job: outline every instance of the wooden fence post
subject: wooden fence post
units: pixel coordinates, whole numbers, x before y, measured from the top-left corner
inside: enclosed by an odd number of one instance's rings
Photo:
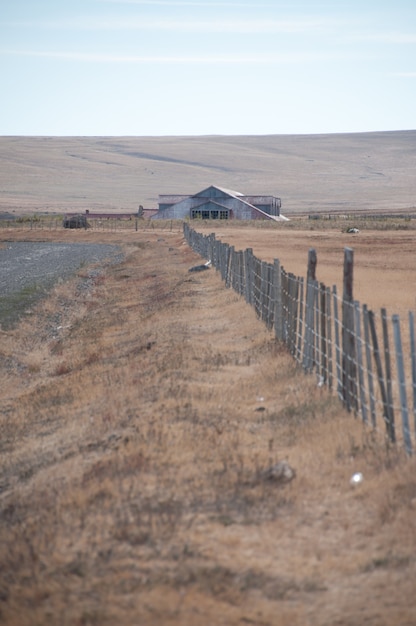
[[[229,245],[226,243],[222,243],[221,250],[221,276],[223,281],[225,282],[227,277],[228,258],[229,250]]]
[[[332,389],[333,383],[333,354],[332,331],[332,321],[331,296],[331,292],[329,286],[326,289],[326,310],[327,332],[327,357],[328,369],[327,367],[328,375],[328,385],[329,389]]]
[[[322,359],[321,347],[320,338],[320,321],[320,289],[318,281],[314,281],[314,335],[315,357],[315,365],[316,373],[319,379]]]
[[[287,322],[288,334],[288,344],[291,355],[296,355],[296,338],[298,314],[298,293],[299,289],[298,285],[298,281],[296,277],[293,273],[288,273],[288,318]]]
[[[368,310],[367,305],[363,305],[364,338],[366,351],[366,363],[368,375],[368,383],[369,397],[371,420],[372,425],[375,429],[376,425],[376,411],[374,389],[374,381],[372,363],[370,345],[370,338],[369,327]]]
[[[240,296],[243,292],[243,279],[244,279],[242,271],[242,255],[241,251],[237,251],[236,254],[237,275],[236,286],[236,290]]]
[[[226,288],[230,288],[232,283],[233,259],[234,247],[227,244],[227,254],[226,275]]]
[[[292,338],[293,316],[293,274],[289,272],[287,275],[287,311],[286,326],[287,344],[290,352],[292,355]]]
[[[251,248],[247,248],[244,252],[244,257],[245,279],[245,299],[248,304],[252,304],[252,252],[253,252]]]
[[[396,358],[399,389],[402,420],[402,429],[407,455],[412,455],[412,447],[409,423],[407,400],[405,380],[404,364],[400,328],[400,321],[398,315],[393,315],[392,318],[394,337],[396,352]]]
[[[240,251],[235,251],[234,256],[234,284],[233,286],[235,291],[239,294],[240,294],[241,284],[241,270],[240,255]]]
[[[305,306],[305,320],[304,339],[303,362],[303,368],[308,372],[312,371],[315,361],[315,347],[314,342],[315,314],[315,289],[316,273],[317,257],[316,250],[312,248],[308,252],[307,275]]]
[[[242,249],[240,252],[240,272],[241,280],[240,291],[240,295],[245,296],[246,285],[247,275],[246,277],[245,257],[244,252]]]
[[[282,296],[281,273],[280,261],[274,258],[274,265],[273,278],[275,298],[274,301],[274,311],[275,335],[278,340],[281,341],[283,340],[283,329],[282,306]]]
[[[314,332],[314,324],[315,318],[314,313],[315,291],[316,280],[308,279],[307,283],[306,296],[305,319],[304,341],[303,362],[303,368],[308,372],[312,371],[315,361]]]
[[[327,329],[326,318],[327,312],[326,293],[326,289],[324,284],[320,282],[319,293],[320,324],[320,333],[321,355],[321,363],[320,374],[322,382],[327,383],[328,379],[327,340]]]
[[[288,344],[288,309],[289,295],[288,296],[289,283],[288,285],[289,280],[287,272],[282,267],[282,304],[283,326],[283,339],[287,346]]]
[[[245,291],[245,282],[246,278],[245,274],[244,253],[242,250],[238,252],[239,258],[239,279],[240,277],[239,284],[239,295],[244,295]]]
[[[316,280],[316,273],[317,257],[316,250],[312,248],[310,248],[308,254],[307,279],[308,280]]]
[[[413,402],[413,422],[414,432],[416,435],[416,347],[414,325],[414,314],[410,310],[409,315],[409,324],[410,346],[411,368],[412,380]]]
[[[360,306],[358,301],[355,301],[354,305],[355,309],[355,330],[357,342],[356,347],[357,352],[358,374],[360,401],[362,419],[364,423],[368,423],[368,419],[366,399],[363,360],[361,329]]]
[[[387,401],[388,411],[388,419],[387,424],[390,438],[392,442],[396,442],[395,431],[394,408],[393,399],[391,366],[389,341],[386,309],[382,307],[381,312],[383,335],[385,362],[386,384]]]
[[[266,320],[267,296],[267,264],[265,261],[261,261],[261,279],[260,286],[261,284],[260,291],[260,317],[262,321]]]
[[[384,417],[387,435],[391,438],[391,431],[389,425],[389,414],[388,399],[384,379],[382,365],[378,343],[376,331],[373,311],[369,310],[368,313],[368,317],[373,346],[373,350],[380,390],[383,406],[383,415]]]
[[[209,236],[208,243],[208,249],[207,260],[211,261],[211,265],[213,262],[214,253],[215,245],[215,233],[211,233]]]
[[[337,391],[339,399],[342,400],[343,399],[342,390],[342,375],[341,354],[340,333],[339,329],[340,325],[338,307],[338,298],[336,285],[333,285],[332,289],[333,299],[334,322],[335,344],[336,369],[337,381]]]
[[[267,317],[266,321],[268,329],[272,329],[274,322],[274,294],[273,271],[273,266],[269,263],[267,263],[267,291],[268,295],[267,300]]]
[[[232,249],[231,268],[231,287],[236,291],[238,291],[238,254],[233,245]]]
[[[344,252],[343,296],[342,307],[342,336],[343,340],[342,345],[342,394],[344,403],[348,411],[352,409],[357,410],[356,359],[354,324],[353,287],[353,250],[345,247]]]
[[[260,301],[261,299],[261,262],[255,255],[253,258],[253,269],[254,273],[253,280],[253,303],[255,311],[257,316],[260,317],[261,313]]]
[[[296,359],[299,364],[301,362],[302,346],[302,341],[304,329],[304,278],[300,276],[299,280],[300,284],[299,289],[299,312],[298,333],[298,337],[296,355]]]
[[[297,343],[297,338],[299,318],[299,278],[293,275],[293,289],[292,296],[293,294],[292,309],[292,353],[296,359]]]

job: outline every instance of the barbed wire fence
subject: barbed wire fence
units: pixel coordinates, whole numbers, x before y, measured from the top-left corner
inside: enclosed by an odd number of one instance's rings
[[[377,313],[353,299],[353,249],[344,248],[344,269],[343,294],[339,296],[335,285],[330,288],[317,280],[315,274],[317,259],[315,249],[309,250],[306,279],[287,272],[278,259],[270,263],[261,260],[254,255],[251,248],[241,251],[216,239],[215,234],[203,235],[184,223],[184,235],[188,244],[203,257],[211,260],[212,266],[219,272],[227,288],[232,288],[253,307],[257,315],[275,335],[276,339],[285,343],[289,351],[306,373],[316,375],[318,385],[336,393],[347,410],[360,417],[365,424],[376,430],[383,430],[387,441],[403,446],[408,455],[412,455],[416,436],[416,350],[413,312],[409,310],[407,318],[402,320],[398,314],[389,316],[384,308]]]

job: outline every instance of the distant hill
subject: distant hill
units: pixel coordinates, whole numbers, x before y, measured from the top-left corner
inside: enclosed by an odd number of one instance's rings
[[[361,209],[370,211],[416,209],[416,131],[408,131],[321,135],[213,136],[171,137],[0,137],[0,212],[45,211],[58,212],[89,209],[105,211],[137,211],[138,207],[155,208],[159,193],[194,193],[212,184],[251,194],[269,194],[282,197],[282,214],[323,211],[344,212]]]

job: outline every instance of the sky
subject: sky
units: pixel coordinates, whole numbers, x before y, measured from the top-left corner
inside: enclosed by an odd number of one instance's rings
[[[318,2],[287,0],[0,0],[0,135],[117,136],[248,135],[341,133],[416,129],[416,2],[412,0],[335,0]]]

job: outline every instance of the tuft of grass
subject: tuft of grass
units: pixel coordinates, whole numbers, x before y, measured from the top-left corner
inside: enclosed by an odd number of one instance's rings
[[[2,295],[0,298],[0,325],[4,330],[8,330],[16,326],[23,315],[27,314],[30,308],[45,294],[44,289],[35,283],[31,285],[26,286],[19,291],[8,295]]]

